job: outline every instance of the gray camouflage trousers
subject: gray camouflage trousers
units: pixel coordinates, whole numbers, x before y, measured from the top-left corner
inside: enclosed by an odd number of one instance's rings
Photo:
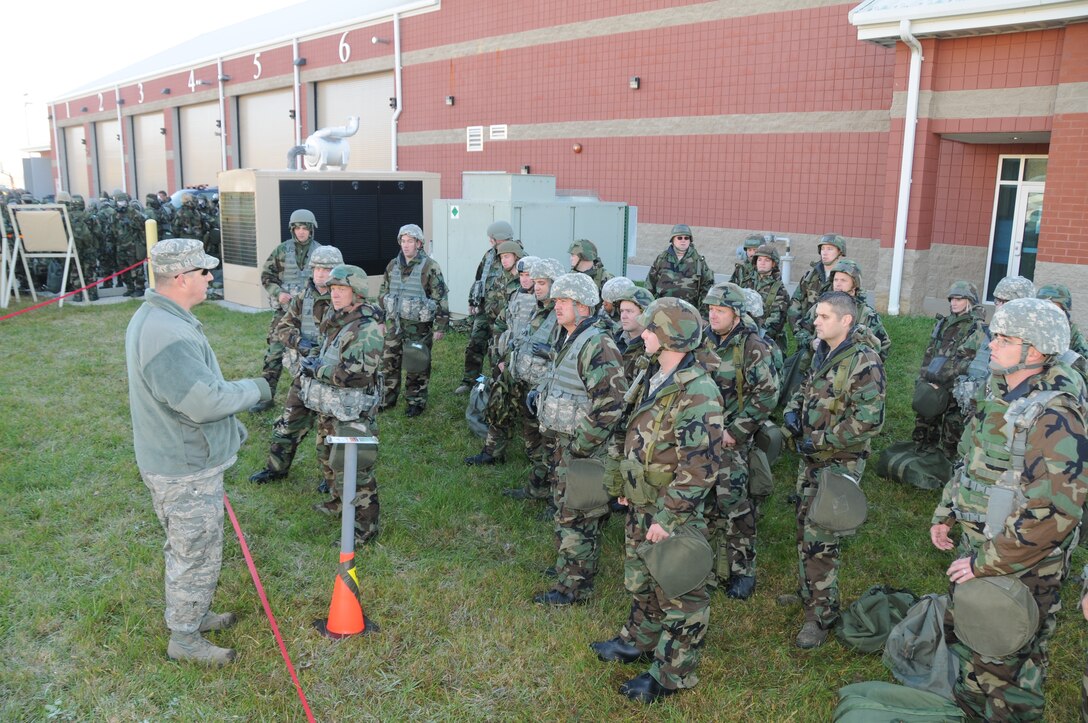
[[[233,456],[228,462],[214,468],[189,475],[172,477],[148,473],[141,470],[141,477],[151,493],[153,508],[166,534],[164,549],[165,565],[165,619],[167,627],[173,632],[188,633],[196,632],[204,615],[209,611],[221,569],[223,545],[224,473],[237,459]]]

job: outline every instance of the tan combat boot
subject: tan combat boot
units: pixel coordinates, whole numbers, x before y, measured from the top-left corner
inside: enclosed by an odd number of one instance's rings
[[[226,629],[233,626],[237,620],[235,614],[231,612],[219,614],[209,610],[204,616],[201,621],[198,630],[200,632],[206,632]]]
[[[192,633],[172,632],[168,647],[168,657],[174,660],[189,661],[210,666],[221,666],[232,662],[236,656],[235,650],[215,646],[204,638],[197,632]]]

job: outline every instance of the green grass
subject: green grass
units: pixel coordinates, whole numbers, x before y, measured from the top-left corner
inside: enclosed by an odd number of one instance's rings
[[[499,496],[500,489],[523,481],[529,469],[520,451],[508,465],[483,470],[464,466],[460,459],[480,449],[463,422],[464,398],[450,394],[460,376],[465,338],[457,333],[438,345],[430,408],[411,423],[400,409],[382,415],[379,478],[383,520],[382,538],[357,555],[366,613],[382,627],[379,634],[333,643],[314,633],[310,622],[326,615],[335,571],[338,524],[311,511],[318,472],[308,437],[286,483],[257,487],[244,479],[263,465],[274,413],[242,417],[252,433],[226,483],[310,704],[319,720],[458,720],[615,719],[829,721],[840,685],[868,679],[891,680],[877,656],[859,656],[835,642],[809,653],[791,644],[801,621],[799,610],[775,607],[774,596],[795,589],[794,520],[784,498],[797,472],[792,452],[777,464],[778,492],[767,504],[761,530],[759,588],[745,604],[715,597],[698,687],[646,711],[615,694],[615,688],[640,668],[598,663],[587,643],[616,635],[630,604],[622,586],[622,527],[617,519],[608,523],[597,593],[590,604],[565,611],[533,606],[530,596],[548,586],[540,571],[553,562],[552,534],[534,507]],[[4,353],[0,368],[0,553],[0,720],[302,720],[303,715],[228,521],[224,565],[215,607],[239,612],[240,624],[212,638],[239,651],[238,663],[214,672],[166,660],[167,633],[162,620],[162,534],[133,461],[123,356],[123,332],[136,303],[86,309],[49,307],[0,323]],[[866,526],[845,544],[840,586],[847,601],[879,582],[921,593],[945,590],[944,570],[952,558],[928,544],[928,521],[936,496],[876,478],[872,462],[864,478],[872,509]],[[1078,591],[1069,584],[1051,654],[1047,720],[1075,720],[1085,648],[1084,622],[1076,606]],[[894,344],[888,367],[890,413],[876,449],[908,436],[911,428],[910,395],[931,319],[886,319]],[[207,304],[197,309],[228,379],[258,373],[269,315],[244,315]]]

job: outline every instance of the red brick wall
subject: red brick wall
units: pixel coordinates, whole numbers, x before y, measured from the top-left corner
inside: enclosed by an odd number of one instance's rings
[[[936,66],[931,87],[934,91],[948,91],[1052,85],[1056,83],[1061,63],[1064,29],[1049,30],[940,40],[935,53],[926,55],[925,62],[933,62]]]

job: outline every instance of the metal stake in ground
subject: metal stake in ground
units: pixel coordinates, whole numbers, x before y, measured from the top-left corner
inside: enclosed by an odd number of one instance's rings
[[[359,448],[376,451],[379,440],[375,437],[343,437],[327,436],[326,443],[330,445],[344,444],[344,479],[342,493],[341,545],[338,568],[328,618],[313,621],[314,627],[325,636],[338,639],[362,633],[377,631],[378,627],[373,621],[367,622],[363,615],[360,592],[354,559],[354,499],[356,495]]]

